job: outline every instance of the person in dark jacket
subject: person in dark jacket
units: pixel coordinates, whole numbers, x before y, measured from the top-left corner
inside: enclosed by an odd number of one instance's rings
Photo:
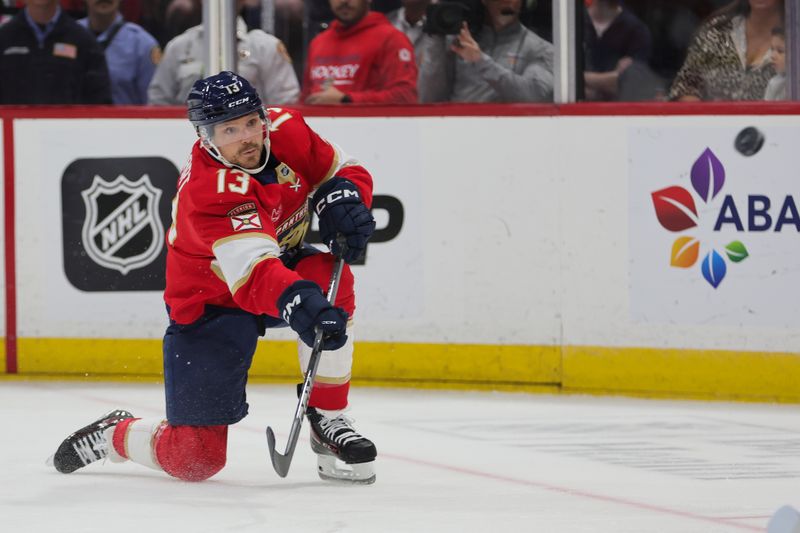
[[[644,76],[650,70],[648,64],[652,50],[652,37],[648,27],[618,0],[585,0],[587,7],[584,32],[585,62],[584,80],[587,100],[616,100],[620,98],[620,93],[630,94],[624,83],[632,83],[642,89],[654,75]],[[650,97],[655,98],[655,89],[652,89]]]
[[[9,21],[0,27],[0,104],[112,104],[109,74],[103,50],[90,33],[62,11],[58,0],[27,0],[25,8]]]

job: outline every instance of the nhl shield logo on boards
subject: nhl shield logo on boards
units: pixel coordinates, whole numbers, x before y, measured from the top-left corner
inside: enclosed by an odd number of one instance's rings
[[[162,248],[164,236],[164,228],[158,215],[158,206],[162,191],[153,186],[148,175],[145,174],[133,182],[122,174],[109,183],[96,174],[89,189],[82,191],[81,195],[85,204],[86,214],[82,230],[82,242],[88,256],[96,263],[106,268],[115,270],[125,275],[131,271],[149,265],[157,258]]]
[[[162,236],[171,223],[171,201],[175,196],[180,173],[175,163],[161,156],[78,158],[65,166],[61,179],[61,216],[63,263],[64,274],[71,285],[78,290],[92,292],[127,291],[163,291],[165,286],[166,252],[166,240]]]

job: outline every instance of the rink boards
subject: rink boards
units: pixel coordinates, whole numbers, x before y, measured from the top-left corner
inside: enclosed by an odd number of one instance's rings
[[[383,385],[577,391],[641,395],[800,401],[800,266],[799,107],[780,106],[767,115],[725,111],[719,114],[606,116],[593,108],[547,108],[514,116],[381,116],[381,109],[350,117],[308,116],[311,126],[361,160],[375,175],[377,233],[363,264],[354,266],[357,293],[355,382]],[[6,368],[23,376],[98,376],[102,378],[157,379],[161,371],[160,338],[167,322],[162,301],[164,242],[175,181],[195,135],[179,111],[154,118],[139,110],[86,119],[86,112],[34,113],[4,121],[4,219]],[[275,330],[260,344],[251,379],[289,381],[298,376],[295,345],[288,330]]]

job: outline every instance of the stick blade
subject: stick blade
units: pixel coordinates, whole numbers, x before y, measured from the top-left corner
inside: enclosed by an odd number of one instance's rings
[[[287,457],[279,453],[276,449],[276,439],[273,430],[268,426],[266,430],[270,456],[273,467],[280,477],[286,477],[288,473],[291,461],[291,457]]]

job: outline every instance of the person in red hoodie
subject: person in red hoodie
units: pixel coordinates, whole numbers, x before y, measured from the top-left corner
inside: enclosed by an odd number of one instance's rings
[[[314,105],[333,105],[347,103],[407,104],[417,102],[417,71],[413,46],[405,35],[394,27],[382,13],[370,12],[370,0],[329,0],[335,19],[329,28],[315,37],[310,44],[304,77],[301,99],[304,103]]]

